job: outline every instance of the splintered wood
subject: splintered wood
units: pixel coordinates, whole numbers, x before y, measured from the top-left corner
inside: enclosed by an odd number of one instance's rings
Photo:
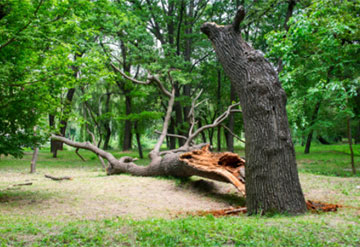
[[[230,216],[239,215],[247,213],[247,208],[245,207],[231,207],[229,208],[221,209],[217,210],[201,211],[192,212],[186,214],[196,216],[201,216],[212,215],[215,217]],[[339,208],[343,207],[343,206],[335,204],[330,204],[321,202],[317,202],[308,200],[306,202],[307,210],[311,211],[312,213],[327,212],[336,212]]]
[[[307,209],[313,212],[333,212],[337,211],[338,207],[339,208],[343,206],[335,204],[330,204],[321,202],[317,202],[308,200],[306,202]]]
[[[216,217],[227,216],[232,216],[236,215],[243,214],[247,213],[247,208],[245,207],[230,207],[232,208],[227,208],[218,210],[200,211],[193,212],[187,213],[188,215],[197,216],[203,216],[212,215]]]
[[[196,150],[189,152],[180,155],[180,160],[197,169],[203,171],[208,172],[212,172],[219,175],[223,177],[233,184],[244,196],[245,194],[245,160],[240,157],[236,154],[228,152],[222,153],[214,153],[210,152],[209,147],[211,145],[206,145],[200,150]]]

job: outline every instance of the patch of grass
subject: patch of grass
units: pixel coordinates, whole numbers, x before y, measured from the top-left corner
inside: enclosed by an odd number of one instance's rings
[[[355,155],[355,165],[358,171],[356,175],[352,174],[350,159],[350,153],[348,145],[344,144],[340,145],[328,145],[312,144],[311,149],[309,154],[304,154],[304,147],[296,146],[296,153],[300,172],[322,175],[330,176],[349,177],[354,177],[352,176],[360,177],[360,145],[358,144],[353,146],[354,151]]]
[[[360,235],[359,218],[356,223],[340,222],[335,227],[325,222],[337,216],[333,214],[324,214],[316,217],[309,215],[294,217],[284,216],[262,217],[245,217],[247,216],[216,218],[212,216],[198,217],[189,217],[170,220],[158,219],[151,219],[138,221],[118,218],[94,221],[74,221],[66,223],[41,221],[30,219],[21,219],[16,221],[11,221],[0,216],[0,220],[4,223],[0,227],[0,243],[4,246],[23,246],[27,245],[38,246],[358,246],[360,242]]]

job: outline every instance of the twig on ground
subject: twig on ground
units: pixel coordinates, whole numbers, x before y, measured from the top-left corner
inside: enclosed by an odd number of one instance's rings
[[[74,178],[66,176],[62,177],[56,177],[49,175],[44,175],[45,177],[56,181],[68,180],[72,180]]]

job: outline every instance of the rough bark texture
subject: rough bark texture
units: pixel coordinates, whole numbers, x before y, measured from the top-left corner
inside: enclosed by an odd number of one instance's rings
[[[217,56],[234,86],[239,97],[243,113],[246,143],[246,183],[247,205],[249,214],[272,212],[302,213],[306,211],[306,207],[298,176],[295,154],[288,124],[286,109],[286,95],[279,82],[277,74],[271,64],[266,60],[261,52],[255,50],[242,39],[239,26],[245,15],[244,9],[240,8],[232,25],[220,26],[214,23],[205,23],[201,29],[213,43]]]

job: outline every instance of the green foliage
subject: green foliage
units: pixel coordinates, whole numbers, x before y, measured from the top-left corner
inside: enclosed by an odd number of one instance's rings
[[[354,117],[354,106],[353,102],[357,96],[360,86],[359,82],[360,50],[360,34],[358,28],[360,24],[360,19],[357,14],[360,10],[360,5],[355,1],[314,1],[289,21],[290,28],[288,32],[272,32],[267,36],[271,49],[268,55],[273,58],[281,57],[284,66],[280,78],[289,98],[289,112],[290,120],[298,134],[307,133],[312,129],[324,132],[324,129],[329,129],[335,125],[337,121],[345,122],[347,117]],[[314,106],[321,102],[320,117],[316,119],[316,124],[312,123],[312,118]],[[331,112],[337,114],[322,114],[322,112]]]

